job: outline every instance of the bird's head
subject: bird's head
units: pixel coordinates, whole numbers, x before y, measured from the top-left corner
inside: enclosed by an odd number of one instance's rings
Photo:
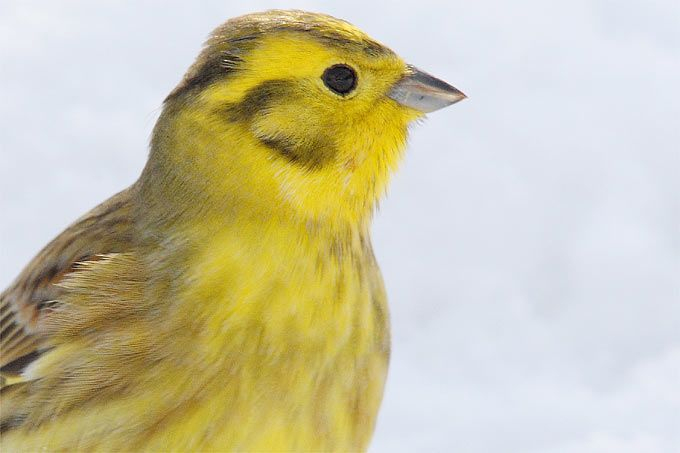
[[[339,224],[367,220],[385,189],[390,173],[398,162],[407,137],[407,125],[426,113],[463,99],[464,95],[453,87],[408,65],[395,53],[346,22],[325,15],[294,11],[270,11],[229,20],[212,33],[203,50],[178,86],[167,98],[152,141],[152,152],[147,171],[149,177],[179,181],[174,190],[196,192],[192,203],[212,203],[216,208],[248,209],[257,214],[278,214],[306,221]]]

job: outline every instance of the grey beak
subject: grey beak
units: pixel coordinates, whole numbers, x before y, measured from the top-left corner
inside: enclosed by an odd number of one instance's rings
[[[418,69],[413,66],[408,65],[409,74],[397,82],[391,89],[388,96],[402,105],[415,109],[424,113],[428,113],[448,106],[466,98],[465,94],[449,84]]]

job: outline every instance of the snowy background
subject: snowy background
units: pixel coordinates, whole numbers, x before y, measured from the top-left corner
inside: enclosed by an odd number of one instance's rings
[[[437,113],[413,131],[409,152],[375,223],[374,242],[391,298],[394,352],[385,399],[372,448],[372,452],[679,452],[680,443],[680,2],[630,0],[386,2],[257,1],[235,6],[226,1],[0,1],[0,288],[8,284],[37,250],[83,212],[134,181],[145,161],[147,141],[161,102],[191,62],[208,32],[228,17],[272,7],[294,7],[327,12],[353,22],[400,53],[406,60],[448,81],[468,94],[471,99]]]

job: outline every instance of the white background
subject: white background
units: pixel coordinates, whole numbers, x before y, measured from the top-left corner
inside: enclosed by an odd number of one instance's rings
[[[401,54],[408,61],[454,84],[470,96],[466,101],[439,112],[413,130],[409,151],[375,222],[374,241],[391,299],[394,351],[385,399],[372,448],[373,452],[680,452],[680,1],[462,1],[432,2],[302,1],[233,3],[226,1],[0,1],[0,288],[8,284],[35,252],[79,215],[135,180],[145,161],[149,135],[163,98],[179,80],[210,30],[228,17],[273,7],[292,7],[327,12],[351,21]]]

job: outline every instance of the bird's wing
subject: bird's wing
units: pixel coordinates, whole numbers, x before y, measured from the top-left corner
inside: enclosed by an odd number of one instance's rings
[[[100,205],[76,221],[39,252],[12,284],[0,296],[0,383],[11,384],[26,366],[36,359],[49,346],[44,328],[45,320],[49,318],[51,309],[66,289],[58,284],[75,271],[80,263],[99,260],[103,255],[126,252],[130,249],[132,235],[130,209],[131,189],[126,189]]]

